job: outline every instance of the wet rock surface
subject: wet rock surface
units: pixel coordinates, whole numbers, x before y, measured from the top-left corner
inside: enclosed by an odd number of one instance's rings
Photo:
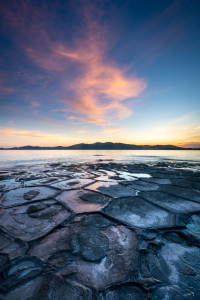
[[[82,299],[95,300],[166,300],[199,299],[200,261],[200,173],[194,171],[194,165],[189,169],[190,164],[185,162],[160,162],[153,165],[134,163],[126,165],[112,161],[106,162],[102,159],[95,164],[83,163],[79,164],[57,163],[30,167],[26,166],[17,167],[0,171],[0,299],[11,300],[78,300]]]

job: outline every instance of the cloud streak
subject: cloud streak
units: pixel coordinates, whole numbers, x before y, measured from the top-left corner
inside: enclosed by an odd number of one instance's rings
[[[123,127],[118,127],[116,128],[108,128],[104,130],[104,132],[109,133],[113,133],[123,131],[127,129]]]
[[[35,11],[28,1],[21,0],[19,6],[15,3],[14,7],[15,11],[7,8],[6,11],[7,21],[11,27],[20,30],[23,34],[23,40],[17,41],[30,59],[40,68],[52,76],[56,76],[56,80],[59,81],[59,87],[60,97],[68,116],[72,115],[81,118],[86,122],[93,123],[98,125],[105,126],[110,122],[115,122],[128,117],[132,114],[132,109],[127,106],[126,99],[132,99],[132,106],[135,100],[146,87],[145,79],[139,78],[134,74],[127,75],[128,68],[118,65],[114,60],[108,59],[108,53],[112,45],[109,40],[112,35],[108,28],[103,20],[104,16],[104,12],[96,1],[84,1],[84,5],[78,2],[82,10],[82,23],[78,30],[76,35],[71,40],[67,40],[62,37],[56,39],[51,37],[56,35],[56,29],[53,29],[51,22],[55,15],[47,13],[47,8],[41,6]],[[77,8],[74,9],[75,14],[79,14]],[[34,102],[30,103],[34,106]]]
[[[68,137],[57,134],[49,134],[38,131],[21,130],[11,129],[0,129],[0,135],[7,136],[11,136],[28,137],[36,138],[47,139],[68,139],[66,138]]]

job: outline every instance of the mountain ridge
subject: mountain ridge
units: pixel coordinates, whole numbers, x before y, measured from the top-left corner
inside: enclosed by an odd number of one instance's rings
[[[185,148],[172,145],[152,145],[154,146],[148,145],[137,145],[133,144],[117,143],[107,142],[103,143],[99,142],[95,142],[97,143],[89,144],[81,143],[66,147],[60,146],[54,147],[50,147],[30,146],[31,145],[26,146],[7,148],[0,148],[0,150],[200,150],[200,148]]]

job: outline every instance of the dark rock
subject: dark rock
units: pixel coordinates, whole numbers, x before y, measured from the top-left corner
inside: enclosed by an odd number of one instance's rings
[[[150,178],[146,179],[142,179],[145,181],[149,182],[163,185],[167,184],[171,184],[171,181],[169,179],[155,178]]]
[[[187,241],[188,240],[184,237],[178,232],[168,232],[163,235],[165,239],[166,238],[169,241],[174,243],[185,244]]]
[[[200,191],[193,190],[191,189],[181,187],[169,186],[162,186],[161,189],[164,192],[172,194],[177,196],[180,197],[194,201],[199,202],[200,204]]]
[[[15,179],[6,179],[8,180],[4,180],[0,181],[0,191],[6,191],[19,188],[21,185],[21,183],[20,182],[16,182]]]
[[[71,180],[60,181],[56,183],[51,184],[52,187],[54,187],[64,190],[78,189],[90,184],[94,181],[90,179],[69,179]]]
[[[99,215],[93,215],[88,222],[86,216],[78,222],[69,224],[63,228],[52,233],[41,241],[33,245],[30,249],[29,254],[34,255],[48,262],[51,267],[56,268],[58,267],[57,271],[63,276],[90,287],[93,287],[99,289],[117,282],[125,281],[129,277],[134,254],[135,236],[131,231],[123,226],[117,226],[105,218]]]
[[[45,266],[43,262],[37,258],[33,257],[23,257],[13,262],[7,267],[3,270],[4,275],[5,279],[3,283],[0,286],[1,289],[5,290],[9,290],[11,289],[18,284],[31,279],[37,276],[41,273]]]
[[[8,294],[5,298],[5,300],[80,300],[78,299],[87,300],[92,300],[92,293],[89,289],[82,286],[78,284],[65,280],[56,274],[45,274],[47,275],[40,276],[33,280],[25,284]]]
[[[143,198],[155,204],[172,212],[178,213],[191,212],[200,211],[200,204],[195,202],[189,201],[182,198],[171,195],[161,192],[143,192],[142,195]]]
[[[195,214],[188,218],[187,217],[186,225],[186,229],[184,230],[189,236],[193,237],[193,239],[198,241],[198,245],[200,246],[200,214]],[[180,221],[181,215],[179,218],[179,223]]]
[[[14,236],[26,241],[30,241],[40,237],[46,234],[64,220],[70,215],[66,208],[59,204],[53,200],[45,200],[47,201],[37,202],[33,204],[21,205],[21,206],[4,209],[1,215],[0,222],[0,226],[10,233]]]
[[[0,230],[0,252],[8,255],[9,260],[13,260],[18,258],[24,255],[28,249],[28,245],[26,243],[19,239],[18,238],[14,239],[5,234],[4,232]]]
[[[23,195],[23,199],[26,200],[31,200],[38,196],[40,193],[41,192],[34,190],[32,190],[28,192]]]
[[[34,188],[28,187],[24,188],[22,188],[10,191],[4,196],[1,203],[4,207],[8,207],[15,206],[32,202],[34,201],[43,200],[54,196],[58,193],[57,192],[55,189],[48,187],[36,187]]]
[[[146,298],[142,289],[136,286],[132,285],[123,285],[113,290],[108,292],[103,295],[101,299],[104,300],[142,300]]]
[[[29,187],[34,186],[48,186],[59,181],[62,181],[68,179],[65,177],[46,177],[48,178],[44,178],[36,180],[27,181],[25,182],[25,186]]]
[[[162,284],[155,289],[153,293],[153,299],[159,300],[162,299],[192,299],[192,295],[198,297],[199,292],[198,289],[198,284],[196,284],[196,279],[199,278],[200,270],[200,250],[195,247],[189,247],[177,244],[170,243],[162,247],[163,248],[160,253],[156,259],[159,267],[159,271],[153,274],[151,270],[149,275],[160,280]],[[167,275],[168,281],[165,282],[160,275],[160,272]],[[167,267],[168,271],[166,274],[166,268]],[[163,265],[162,261],[166,263]]]
[[[175,185],[180,186],[185,188],[189,188],[193,189],[200,190],[200,183],[186,180],[182,179],[171,179],[172,184]]]
[[[153,227],[155,228],[172,226],[172,215],[168,212],[154,205],[153,205],[138,197],[128,197],[124,198],[120,198],[115,200],[112,204],[105,208],[105,213],[114,218],[135,227],[144,228],[148,228]]]
[[[93,184],[86,188],[94,191],[100,192],[114,198],[130,196],[135,196],[137,192],[127,188],[115,183],[116,182],[97,182]]]
[[[131,183],[133,184],[128,185],[129,188],[135,189],[141,191],[152,191],[157,190],[159,189],[159,185],[157,184],[155,184],[139,180],[138,181]]]
[[[109,240],[106,235],[101,232],[97,229],[95,229],[91,228],[91,229],[84,230],[80,232],[76,235],[72,237],[71,245],[74,253],[78,252],[82,254],[83,258],[89,261],[94,262],[100,262],[106,255],[109,249]]]

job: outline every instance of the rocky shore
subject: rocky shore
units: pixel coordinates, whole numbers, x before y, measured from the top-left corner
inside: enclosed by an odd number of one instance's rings
[[[18,166],[0,171],[0,299],[11,300],[150,300],[169,300],[200,299],[200,173],[188,169],[183,165],[159,163],[153,165],[141,164],[126,164],[100,161],[96,163],[67,164],[61,163],[33,166]]]

